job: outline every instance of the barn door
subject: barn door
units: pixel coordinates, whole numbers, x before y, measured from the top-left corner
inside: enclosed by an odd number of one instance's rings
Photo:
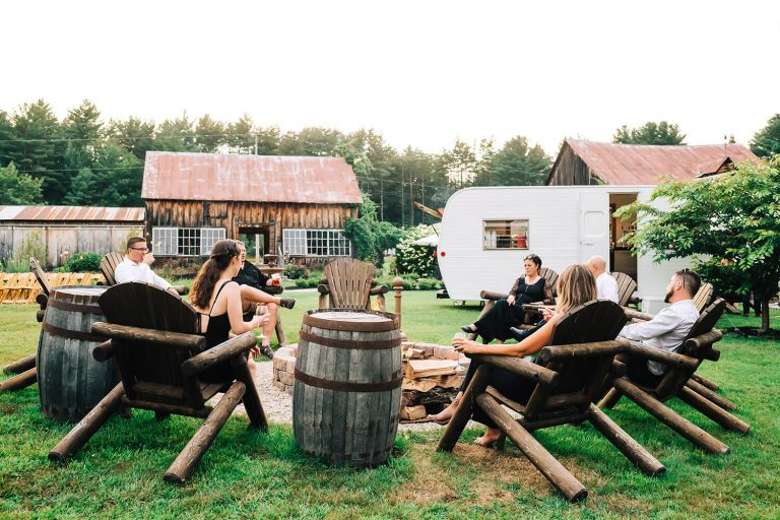
[[[599,255],[606,259],[609,259],[609,196],[607,191],[602,189],[583,189],[580,195],[580,224],[579,243],[579,261],[583,262],[592,256]]]

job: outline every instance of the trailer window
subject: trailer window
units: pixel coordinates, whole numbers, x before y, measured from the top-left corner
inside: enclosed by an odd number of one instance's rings
[[[529,249],[528,240],[528,235],[529,223],[528,219],[518,219],[514,220],[487,220],[483,221],[483,250],[510,249],[518,249],[522,250]]]

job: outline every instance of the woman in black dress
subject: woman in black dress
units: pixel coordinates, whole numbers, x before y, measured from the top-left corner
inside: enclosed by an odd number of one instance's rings
[[[462,331],[479,335],[486,344],[494,340],[504,341],[515,336],[509,328],[522,322],[524,317],[523,304],[544,300],[545,290],[545,280],[540,274],[542,262],[539,256],[532,254],[524,258],[525,274],[516,280],[506,299],[498,300],[490,311],[473,324],[462,327]]]

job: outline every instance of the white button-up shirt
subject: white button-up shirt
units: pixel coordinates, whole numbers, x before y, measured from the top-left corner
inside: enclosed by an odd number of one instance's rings
[[[597,298],[609,300],[619,304],[618,286],[616,280],[608,273],[605,272],[596,277]]]
[[[145,262],[135,263],[126,256],[124,259],[117,267],[115,271],[115,278],[118,283],[133,282],[144,282],[156,285],[166,290],[171,287],[170,283],[153,272],[149,266]]]
[[[648,346],[674,352],[678,350],[689,333],[699,316],[699,312],[691,299],[679,301],[663,309],[650,321],[626,325],[618,335],[631,340],[638,341]],[[654,361],[648,361],[648,369],[653,374],[659,376],[664,373],[665,364]]]

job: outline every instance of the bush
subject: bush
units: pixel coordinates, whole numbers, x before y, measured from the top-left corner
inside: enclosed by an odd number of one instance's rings
[[[402,235],[402,231],[389,222],[380,222],[377,216],[376,205],[368,196],[364,195],[362,204],[359,212],[361,216],[357,219],[347,219],[344,228],[344,236],[351,240],[354,245],[357,258],[371,262],[378,266],[382,264],[384,252],[395,247]]]
[[[307,277],[307,269],[301,266],[294,264],[287,264],[284,269],[284,274],[287,278],[292,280],[296,280]]]
[[[90,252],[77,252],[68,257],[66,261],[63,265],[63,271],[68,272],[96,272],[100,270],[101,255]]]
[[[47,260],[46,257],[46,247],[39,232],[35,231],[29,233],[20,246],[14,253],[13,257],[6,260],[2,270],[5,272],[16,273],[30,272],[30,266],[29,261],[30,257],[34,257],[45,265]]]
[[[417,286],[419,290],[437,290],[443,288],[443,283],[439,280],[432,278],[422,278],[417,281]]]
[[[437,269],[435,253],[435,249],[425,246],[418,246],[413,244],[414,241],[434,233],[433,226],[420,225],[408,230],[403,238],[396,248],[396,265],[399,273],[415,274],[421,277],[427,277],[432,278],[437,276]]]
[[[318,286],[320,279],[320,275],[315,277],[303,278],[295,280],[295,286],[299,288],[314,288]]]

